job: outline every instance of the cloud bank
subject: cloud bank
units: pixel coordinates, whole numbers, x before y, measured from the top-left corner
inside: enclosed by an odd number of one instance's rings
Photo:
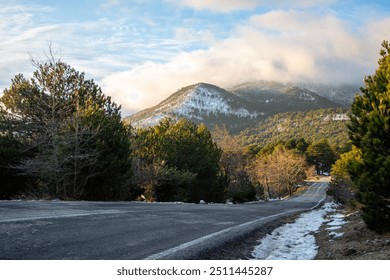
[[[369,5],[339,8],[336,0],[300,0],[296,1],[246,0],[138,0],[130,2],[119,0],[100,0],[94,11],[89,3],[70,0],[66,7],[77,7],[79,15],[69,8],[66,15],[63,7],[34,4],[18,5],[14,4],[0,5],[0,92],[9,85],[12,77],[19,72],[29,77],[34,69],[29,63],[29,53],[37,60],[46,58],[40,54],[47,52],[49,41],[59,57],[80,71],[85,71],[88,78],[93,78],[113,100],[122,105],[124,115],[155,105],[182,87],[199,82],[208,82],[227,88],[243,82],[256,80],[299,81],[309,81],[321,83],[361,83],[365,75],[372,74],[375,69],[381,42],[389,37],[390,24],[389,11],[381,10]]]
[[[296,0],[292,1],[288,0],[164,0],[167,2],[180,6],[188,7],[197,10],[207,10],[219,12],[230,12],[240,10],[247,10],[262,6],[283,7],[311,7],[319,5],[329,5],[337,1],[335,0]]]
[[[357,28],[352,28],[348,21],[338,18],[334,13],[316,14],[295,10],[279,10],[253,16],[241,24],[226,38],[222,40],[214,40],[207,49],[179,53],[164,63],[149,62],[136,66],[128,71],[124,71],[107,76],[103,81],[103,88],[128,110],[135,111],[155,105],[180,88],[193,83],[202,82],[212,83],[226,88],[243,82],[257,80],[275,80],[285,82],[309,82],[341,84],[361,83],[365,75],[371,74],[376,67],[376,63],[381,42],[389,35],[390,25],[390,19],[369,21]]]

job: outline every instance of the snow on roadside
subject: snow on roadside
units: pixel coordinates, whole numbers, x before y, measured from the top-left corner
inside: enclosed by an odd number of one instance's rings
[[[328,213],[337,211],[334,209],[338,206],[334,203],[326,203],[320,209],[301,214],[299,218],[293,223],[284,225],[276,229],[261,240],[259,245],[257,245],[251,255],[256,259],[281,260],[305,260],[314,259],[317,253],[317,246],[315,242],[315,238],[314,233],[319,230],[322,224],[326,222],[329,227],[330,232],[329,234],[334,237],[340,236],[343,234],[334,231],[346,222],[342,220],[343,216],[339,214],[330,215],[330,220],[326,217]]]
[[[345,215],[339,213],[335,213],[337,214],[330,215],[329,220],[330,218],[330,221],[326,223],[327,227],[326,230],[329,231],[329,236],[333,237],[331,238],[336,238],[340,237],[345,233],[341,232],[337,232],[337,230],[341,229],[343,225],[347,223],[344,219]]]

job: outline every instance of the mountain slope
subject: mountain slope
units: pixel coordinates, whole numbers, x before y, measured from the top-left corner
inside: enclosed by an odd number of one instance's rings
[[[336,103],[307,89],[304,89],[292,84],[286,84],[270,81],[257,81],[242,84],[230,89],[231,92],[240,97],[257,106],[257,110],[265,110],[269,113],[277,113],[295,111],[302,111],[323,108],[327,108],[342,107],[342,105]]]
[[[134,126],[148,126],[157,124],[159,120],[165,117],[178,118],[185,117],[197,123],[202,122],[211,128],[220,123],[220,122],[228,124],[229,128],[233,129],[237,126],[237,122],[250,122],[265,114],[256,110],[256,108],[247,101],[219,87],[210,84],[198,83],[181,89],[154,107],[144,110],[127,118]]]
[[[336,108],[342,106],[306,89],[302,89],[298,87],[275,82],[261,82],[246,83],[235,87],[228,91],[214,85],[202,83],[188,86],[181,89],[157,105],[144,110],[126,118],[134,127],[144,127],[157,124],[163,118],[168,117],[177,119],[178,118],[185,117],[197,123],[204,123],[212,130],[216,125],[224,126],[233,133],[238,133],[246,128],[255,126],[259,122],[274,114],[285,112],[305,111],[322,108]]]
[[[357,85],[329,85],[310,83],[301,83],[295,85],[301,88],[309,90],[323,97],[325,97],[332,101],[347,107],[351,105],[356,94],[359,93],[360,95],[360,87]]]
[[[275,114],[266,119],[259,122],[256,126],[248,128],[240,133],[239,138],[243,146],[247,146],[252,144],[264,146],[270,143],[275,143],[279,141],[287,141],[293,139],[303,138],[307,141],[314,142],[323,138],[328,139],[331,144],[342,146],[348,143],[348,130],[345,123],[349,120],[348,116],[349,110],[341,108],[329,108],[300,112],[290,112]]]
[[[280,102],[284,102],[298,98],[302,101],[291,105],[295,105],[299,107],[305,107],[305,101],[312,101],[317,104],[318,108],[334,107],[328,102],[336,103],[344,107],[348,107],[351,105],[355,95],[360,92],[359,85],[331,85],[311,83],[283,83],[272,81],[256,81],[242,84],[234,87],[230,89],[231,92],[245,98],[251,102],[256,102],[258,96],[262,96],[261,100],[270,102],[276,98]],[[315,105],[314,103],[309,106]]]

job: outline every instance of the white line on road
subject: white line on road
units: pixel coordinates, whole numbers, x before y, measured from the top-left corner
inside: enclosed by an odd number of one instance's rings
[[[32,221],[31,220],[51,219],[64,218],[75,217],[84,216],[97,215],[116,214],[130,212],[130,211],[109,210],[99,210],[101,211],[97,211],[86,213],[65,214],[59,215],[43,216],[39,216],[20,218],[15,218],[0,220],[0,223],[7,222]]]
[[[310,208],[310,210],[313,210],[319,206],[326,198],[326,193],[324,196],[314,207]],[[324,183],[326,185],[327,183],[325,182],[321,184],[318,188],[315,194],[319,194],[318,193],[320,190],[321,189],[324,187]]]
[[[146,260],[158,260],[192,246],[197,245],[203,242],[224,234],[234,230],[237,230],[258,223],[267,219],[275,218],[287,214],[297,212],[302,212],[306,210],[312,210],[319,206],[326,198],[325,194],[324,198],[319,201],[315,206],[308,209],[291,210],[284,212],[265,217],[258,219],[225,229],[199,238],[192,241],[188,242],[158,253],[149,256],[143,259]],[[322,183],[319,187],[323,187]]]
[[[289,213],[304,211],[301,209],[299,210],[292,210],[277,214],[265,217],[252,221],[232,227],[210,234],[194,240],[180,245],[153,255],[147,257],[143,260],[157,260],[179,251],[200,243],[215,237],[221,235],[230,231],[239,229],[257,223],[266,219],[273,218]]]

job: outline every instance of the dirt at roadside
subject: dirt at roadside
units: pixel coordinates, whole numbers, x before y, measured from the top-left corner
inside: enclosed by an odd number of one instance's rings
[[[315,235],[318,248],[318,253],[315,259],[322,260],[390,260],[390,233],[382,234],[378,234],[372,231],[368,230],[363,220],[362,219],[359,211],[351,212],[344,209],[340,209],[339,212],[345,215],[344,221],[348,222],[340,226],[342,227],[334,232],[338,233],[340,234],[331,235],[325,223]]]

